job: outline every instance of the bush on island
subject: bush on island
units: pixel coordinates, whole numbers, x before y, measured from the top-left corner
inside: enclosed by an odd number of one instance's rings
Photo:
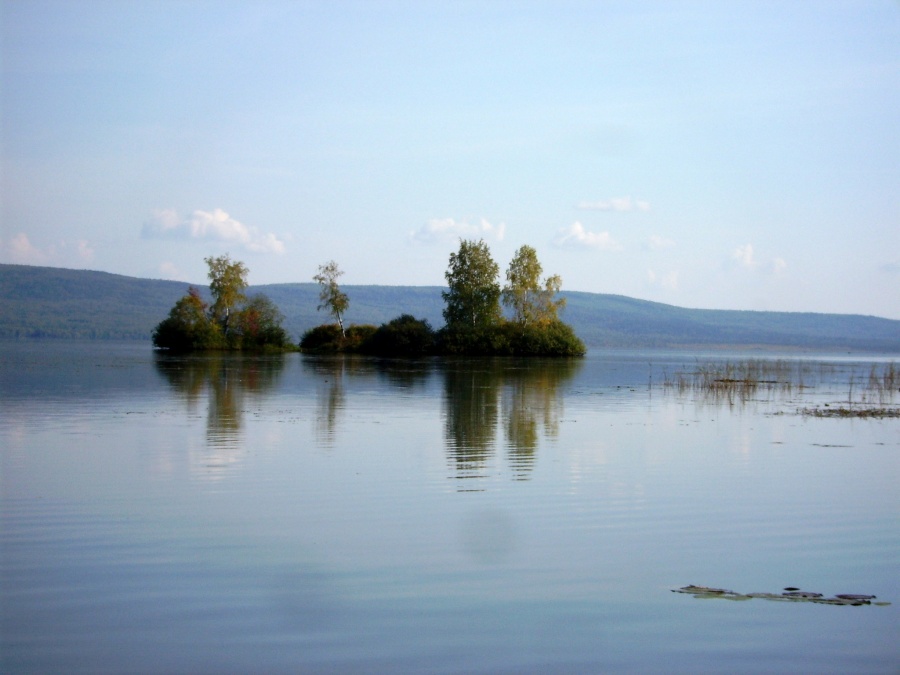
[[[319,325],[306,331],[301,338],[300,347],[302,351],[316,353],[327,353],[356,352],[361,350],[363,346],[376,331],[376,327],[372,325],[350,325],[343,335],[339,323]]]
[[[388,356],[420,356],[433,353],[435,344],[435,334],[428,321],[418,319],[408,314],[404,314],[382,325],[368,338],[361,348],[365,353]]]
[[[570,326],[559,320],[555,320],[545,323],[528,325],[523,328],[514,323],[508,323],[503,327],[509,335],[509,342],[512,348],[512,353],[517,356],[564,356],[569,357],[582,356],[587,352],[584,344],[575,334]]]
[[[576,336],[570,326],[558,320],[524,326],[514,321],[502,321],[493,325],[474,328],[456,326],[442,328],[437,334],[438,353],[450,355],[487,356],[539,356],[566,357],[583,356],[586,352],[586,348],[582,341]]]
[[[225,347],[224,336],[218,324],[210,319],[207,313],[207,305],[202,299],[196,288],[191,287],[186,295],[179,299],[171,309],[167,318],[163,319],[153,330],[152,339],[154,346],[159,349],[181,352],[200,350],[221,349]]]

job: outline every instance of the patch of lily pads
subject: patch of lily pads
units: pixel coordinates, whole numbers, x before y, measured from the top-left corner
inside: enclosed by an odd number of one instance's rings
[[[803,591],[795,587],[786,587],[782,593],[738,593],[731,590],[693,585],[690,585],[676,589],[672,589],[672,592],[689,594],[698,599],[722,599],[736,601],[742,601],[756,599],[785,602],[810,602],[818,604],[859,606],[866,605],[886,606],[892,604],[888,602],[872,602],[877,599],[875,595],[859,594],[838,594],[832,597],[825,597],[822,593]]]

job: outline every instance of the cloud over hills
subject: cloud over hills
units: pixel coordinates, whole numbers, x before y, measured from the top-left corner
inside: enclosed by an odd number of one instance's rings
[[[731,257],[731,263],[740,268],[751,271],[760,270],[773,274],[778,274],[784,271],[787,267],[787,262],[782,258],[776,257],[766,262],[761,262],[757,258],[752,244],[748,243],[733,250]]]
[[[484,238],[502,242],[505,234],[505,223],[493,224],[482,217],[477,225],[464,221],[458,221],[453,218],[434,218],[418,229],[409,233],[409,239],[416,243],[432,243],[444,240],[462,238]]]
[[[619,212],[642,211],[650,211],[650,204],[646,201],[637,199],[633,199],[629,196],[623,197],[615,197],[607,199],[595,201],[580,201],[577,207],[581,210],[612,211]]]
[[[0,260],[18,264],[22,264],[42,266],[46,265],[53,266],[81,265],[91,262],[94,257],[94,250],[87,240],[79,239],[75,241],[61,240],[42,247],[34,244],[24,232],[20,232],[7,239],[0,239]]]
[[[212,211],[194,210],[188,218],[183,218],[173,209],[165,209],[154,212],[153,217],[144,223],[141,234],[144,239],[179,239],[213,241],[236,244],[251,252],[282,254],[285,250],[285,244],[272,233],[262,233],[256,227],[243,224],[230,216],[224,210],[217,208]]]
[[[622,246],[612,237],[608,231],[598,232],[593,232],[586,229],[581,222],[576,221],[568,227],[559,229],[552,243],[558,247],[591,248],[604,251],[612,251],[621,250]]]

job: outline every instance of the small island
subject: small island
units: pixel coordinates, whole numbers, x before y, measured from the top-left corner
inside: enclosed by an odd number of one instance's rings
[[[168,316],[155,327],[152,333],[152,342],[157,349],[180,353],[184,352],[222,350],[235,351],[290,351],[295,349],[282,325],[283,316],[279,309],[267,296],[260,294],[248,298],[244,293],[247,286],[248,269],[242,262],[232,261],[228,255],[205,258],[213,301],[211,305],[205,302],[196,288],[190,287],[187,293],[174,304]]]
[[[427,321],[405,313],[380,326],[343,324],[350,301],[337,282],[343,273],[333,260],[321,266],[313,278],[320,286],[318,310],[326,310],[335,320],[308,330],[301,337],[298,350],[308,353],[353,353],[394,357],[415,357],[439,355],[577,357],[585,355],[585,345],[559,317],[566,299],[557,297],[563,282],[557,274],[541,280],[542,268],[534,248],[524,245],[517,250],[506,273],[506,284],[501,288],[498,281],[499,269],[484,241],[461,240],[458,251],[451,253],[445,277],[449,288],[443,292],[445,325],[436,331]],[[213,304],[206,305],[196,288],[191,288],[152,333],[155,348],[171,351],[228,350],[282,351],[295,350],[282,327],[283,315],[265,295],[245,298],[247,267],[224,256],[207,259]]]

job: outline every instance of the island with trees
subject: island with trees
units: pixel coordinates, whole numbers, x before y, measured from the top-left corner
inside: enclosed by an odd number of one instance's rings
[[[541,279],[542,268],[534,248],[523,244],[516,252],[506,273],[506,283],[502,288],[498,280],[499,268],[484,240],[461,240],[458,251],[451,253],[446,273],[447,289],[442,292],[444,326],[435,331],[428,321],[405,313],[381,325],[345,325],[344,318],[351,302],[337,282],[343,272],[334,260],[320,266],[313,278],[320,286],[318,310],[326,310],[334,320],[304,332],[298,348],[306,353],[355,353],[396,357],[410,357],[439,355],[494,356],[583,356],[586,346],[558,316],[566,299],[557,297],[562,283],[558,274]],[[153,331],[152,337],[155,348],[175,352],[214,350],[285,351],[297,349],[282,326],[283,314],[266,295],[245,296],[248,270],[244,264],[224,256],[206,258],[212,303],[206,303],[197,288],[191,287]]]
[[[174,304],[168,316],[154,328],[151,339],[156,348],[173,352],[217,350],[286,351],[292,349],[291,341],[282,326],[283,316],[277,306],[265,295],[258,294],[248,298],[245,294],[248,270],[242,262],[232,261],[228,255],[205,258],[213,301],[210,306],[203,300],[198,289],[190,287],[187,293]]]
[[[327,309],[338,323],[319,325],[303,334],[300,344],[301,350],[309,352],[351,352],[389,356],[455,355],[502,356],[583,356],[587,348],[570,327],[559,319],[559,312],[565,305],[565,299],[557,298],[562,282],[557,274],[541,280],[542,268],[534,248],[523,244],[516,252],[506,273],[506,284],[501,288],[498,278],[499,270],[485,241],[461,240],[459,249],[451,254],[446,274],[447,290],[443,292],[445,326],[435,331],[428,321],[404,314],[378,327],[370,325],[351,325],[345,329],[341,316],[349,305],[348,297],[339,291],[335,280],[342,274],[333,261],[321,267],[314,279],[321,287],[319,309]],[[501,303],[508,309],[508,317],[503,314]]]

